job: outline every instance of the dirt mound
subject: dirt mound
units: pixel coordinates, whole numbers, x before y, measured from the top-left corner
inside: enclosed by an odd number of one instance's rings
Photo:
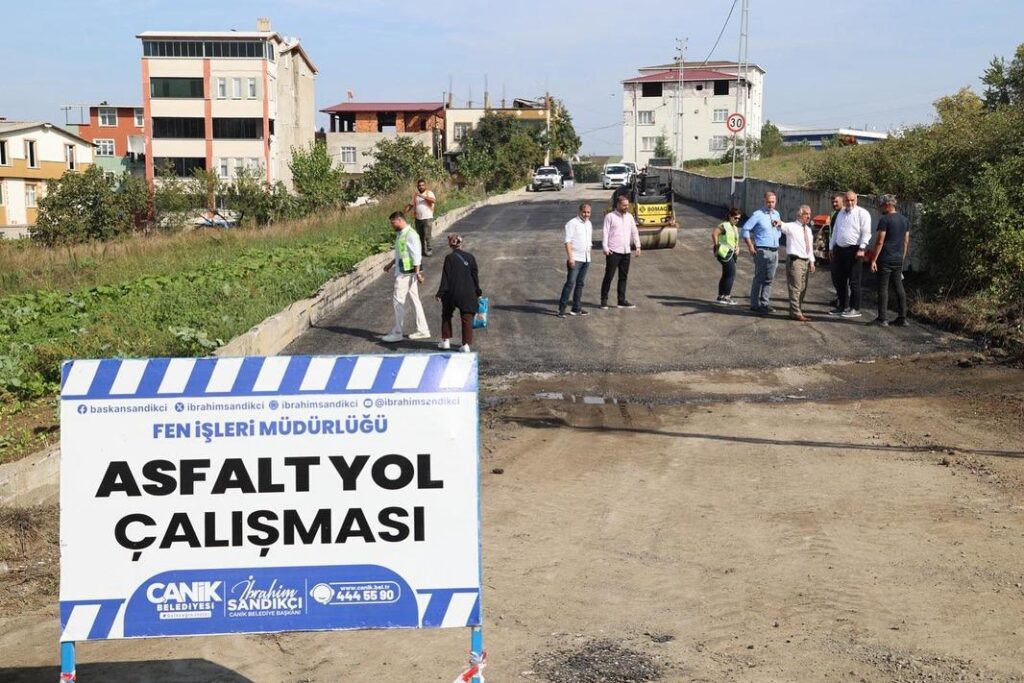
[[[536,671],[552,682],[565,683],[642,683],[659,680],[665,667],[648,654],[628,648],[609,640],[592,640],[577,648],[557,650],[537,656],[534,663]]]

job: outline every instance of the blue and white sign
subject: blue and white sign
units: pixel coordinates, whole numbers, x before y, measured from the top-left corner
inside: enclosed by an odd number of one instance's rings
[[[463,627],[481,625],[477,359],[475,354],[72,361],[63,366],[61,405],[61,641],[120,638],[376,628]]]

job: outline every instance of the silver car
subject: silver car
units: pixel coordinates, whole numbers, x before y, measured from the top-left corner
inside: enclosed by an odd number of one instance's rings
[[[629,167],[623,164],[610,164],[605,166],[601,178],[603,189],[610,189],[628,184],[631,175],[631,171]]]

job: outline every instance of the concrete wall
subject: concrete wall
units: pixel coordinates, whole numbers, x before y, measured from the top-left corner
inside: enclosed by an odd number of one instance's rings
[[[818,190],[756,179],[749,179],[736,185],[736,196],[731,196],[731,178],[714,178],[676,169],[671,169],[673,188],[677,198],[721,207],[723,219],[729,206],[737,206],[746,217],[762,206],[764,193],[770,190],[776,194],[778,201],[777,208],[785,221],[794,220],[797,209],[804,204],[810,205],[813,215],[831,214],[831,199],[835,192]],[[919,247],[920,240],[914,237],[920,223],[920,205],[915,203],[900,203],[899,212],[907,216],[911,223],[911,240],[906,267],[910,270],[921,271],[925,268],[923,252]],[[858,205],[864,207],[871,214],[873,235],[880,216],[875,196],[860,195]]]

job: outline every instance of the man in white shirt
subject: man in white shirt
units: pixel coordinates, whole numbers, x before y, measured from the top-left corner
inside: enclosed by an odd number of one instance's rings
[[[434,220],[434,208],[436,201],[434,193],[428,189],[425,179],[418,179],[417,184],[417,192],[413,197],[411,202],[405,207],[405,211],[413,211],[415,218],[415,228],[423,248],[423,256],[432,256],[432,250],[430,244]]]
[[[789,301],[790,318],[802,322],[810,321],[802,312],[802,306],[808,283],[808,274],[815,272],[815,260],[813,246],[813,234],[809,224],[811,217],[811,208],[807,205],[802,205],[797,212],[797,221],[780,224],[779,229],[786,239],[787,267],[787,278]]]
[[[587,311],[581,308],[581,298],[586,275],[591,261],[592,241],[591,204],[586,202],[579,205],[578,214],[566,223],[564,229],[564,245],[567,258],[566,263],[567,274],[559,302],[558,318],[565,318],[567,306],[572,296],[570,315],[588,315]]]
[[[384,266],[385,273],[395,269],[395,280],[393,292],[394,325],[389,333],[380,338],[382,342],[393,343],[402,341],[406,299],[411,299],[415,313],[416,331],[409,335],[409,340],[428,339],[430,334],[418,292],[418,284],[423,281],[421,247],[417,234],[407,223],[403,213],[396,211],[388,217],[395,234],[394,259]]]
[[[871,239],[871,216],[864,208],[857,206],[857,193],[848,190],[843,199],[844,208],[836,216],[829,244],[832,277],[838,299],[838,307],[829,311],[829,315],[851,318],[860,317],[862,264],[867,246]]]

